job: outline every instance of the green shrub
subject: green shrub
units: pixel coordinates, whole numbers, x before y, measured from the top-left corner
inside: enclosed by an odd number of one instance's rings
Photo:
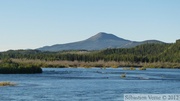
[[[42,69],[36,65],[30,64],[19,64],[10,60],[3,60],[0,64],[0,74],[27,74],[38,73],[42,73]]]

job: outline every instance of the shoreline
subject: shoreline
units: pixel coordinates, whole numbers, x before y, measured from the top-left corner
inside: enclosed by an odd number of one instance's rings
[[[101,60],[93,62],[76,61],[50,61],[40,60],[36,59],[38,60],[22,59],[12,59],[12,61],[17,63],[20,64],[29,65],[29,64],[33,65],[32,64],[37,67],[52,67],[59,68],[76,67],[83,67],[87,68],[92,67],[98,67],[105,68],[110,67],[114,68],[123,67],[135,67],[152,68],[176,68],[180,69],[180,63],[163,62],[157,62],[149,63],[137,62],[139,63],[133,62],[126,62],[122,61],[118,62],[114,61],[105,61]]]
[[[133,68],[131,67],[116,67],[118,68],[110,67],[41,67],[42,69],[47,68],[55,68],[59,69],[68,68],[83,68],[88,69],[95,68],[104,69],[111,68],[115,69],[120,68],[124,70],[131,70],[130,68]],[[169,67],[146,67],[146,69],[180,69],[180,67],[173,68]],[[133,67],[136,71],[137,70],[143,67]],[[125,68],[126,69],[124,69],[124,68]]]
[[[0,67],[0,74],[30,74],[43,73],[42,68],[93,68],[93,67],[105,69],[106,68],[121,68],[124,70],[146,70],[147,68],[162,69],[180,69],[180,63],[161,62],[147,63],[138,62],[140,63],[131,62],[127,62],[121,61],[122,62],[110,61],[104,61],[102,60],[94,62],[75,61],[53,61],[37,60],[19,59],[13,59],[6,62],[0,62],[0,63],[2,67]]]

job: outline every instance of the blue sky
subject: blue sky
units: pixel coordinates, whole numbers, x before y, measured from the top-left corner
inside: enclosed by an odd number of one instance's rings
[[[123,38],[135,41],[141,41],[151,39],[155,39],[160,40],[166,42],[175,42],[176,39],[180,39],[180,0],[0,0],[0,51],[3,51],[11,49],[32,49],[41,47],[47,45],[60,44],[78,41],[83,40],[92,36],[99,32],[104,32],[111,33]]]

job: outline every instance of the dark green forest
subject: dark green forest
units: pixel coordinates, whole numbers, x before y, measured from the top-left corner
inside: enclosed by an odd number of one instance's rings
[[[77,61],[75,62],[91,63],[100,61],[107,62],[111,62],[120,63],[125,62],[123,63],[128,63],[127,67],[131,64],[136,64],[131,66],[144,66],[145,63],[147,67],[172,67],[180,67],[180,40],[177,40],[176,43],[168,44],[152,44],[152,43],[140,45],[133,48],[118,48],[101,50],[97,51],[75,50],[64,51],[54,52],[45,52],[37,50],[10,50],[5,52],[1,52],[0,55],[0,60],[2,61],[5,59],[9,59],[21,61],[22,60],[33,60],[44,61],[39,63],[39,66],[49,67],[53,67],[55,65],[43,65],[43,63],[53,61],[68,61],[72,62]],[[60,64],[56,66],[62,66],[63,68],[63,65],[59,63]],[[144,64],[142,65],[137,65],[139,64]],[[166,65],[166,64],[170,64],[171,65]],[[117,65],[120,66],[122,65]]]

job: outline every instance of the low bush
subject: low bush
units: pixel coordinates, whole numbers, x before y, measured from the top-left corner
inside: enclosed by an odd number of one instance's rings
[[[42,69],[36,65],[30,64],[21,64],[14,62],[10,60],[5,60],[1,62],[0,65],[0,74],[29,74],[38,73],[42,73]]]

